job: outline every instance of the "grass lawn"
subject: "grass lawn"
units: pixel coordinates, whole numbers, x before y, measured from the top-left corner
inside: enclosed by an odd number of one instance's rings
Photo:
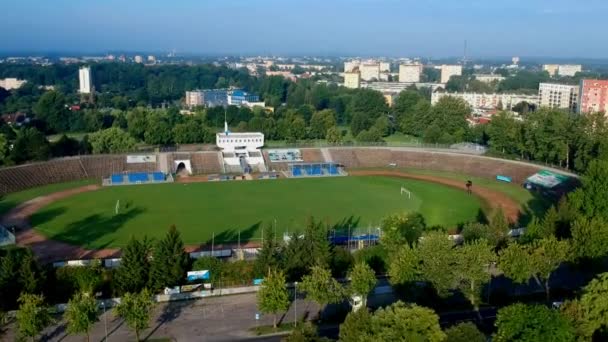
[[[98,183],[98,180],[83,180],[79,181],[76,181],[64,183],[60,183],[43,186],[30,189],[19,192],[9,194],[3,197],[0,197],[0,215],[4,214],[16,206],[22,203],[37,197],[68,189],[74,188],[90,184]]]
[[[460,223],[474,220],[483,204],[479,198],[467,195],[464,191],[436,184],[421,181],[383,177],[336,177],[332,178],[287,179],[269,181],[243,181],[181,184],[182,183],[109,187],[98,191],[79,194],[47,206],[32,216],[31,221],[41,233],[51,238],[91,248],[114,247],[124,246],[130,236],[162,237],[171,224],[176,224],[186,244],[209,243],[215,232],[215,243],[237,241],[239,233],[242,242],[260,237],[262,226],[276,222],[277,232],[300,230],[305,226],[306,219],[311,215],[339,228],[351,225],[365,230],[371,226],[377,226],[387,214],[418,211],[427,219],[427,224],[453,227]],[[410,190],[413,196],[409,199],[399,193],[402,186]],[[119,214],[115,214],[116,200],[120,201]]]
[[[462,180],[463,184],[467,180],[471,180],[474,185],[479,185],[505,194],[520,204],[521,209],[524,214],[522,218],[524,225],[529,219],[530,214],[542,215],[552,204],[549,199],[539,196],[525,189],[520,184],[508,183],[498,181],[485,178],[475,177],[457,173],[410,168],[404,168],[400,170],[410,173],[417,174],[431,175],[451,179]]]
[[[414,136],[408,135],[398,132],[383,138],[383,140],[390,144],[393,143],[417,143],[421,141],[420,139]]]

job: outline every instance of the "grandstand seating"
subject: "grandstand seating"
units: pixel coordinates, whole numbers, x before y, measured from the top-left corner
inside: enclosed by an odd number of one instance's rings
[[[115,174],[111,175],[111,183],[114,184],[122,184],[124,181],[124,176],[121,174]]]
[[[303,161],[306,162],[310,163],[315,162],[323,162],[325,161],[323,157],[322,153],[320,149],[306,148],[308,149],[303,149],[301,150],[302,156]]]
[[[219,152],[200,152],[189,154],[191,162],[192,170],[194,174],[203,174],[218,173],[222,172],[222,167],[220,164]],[[179,158],[174,159],[181,159],[182,156]]]

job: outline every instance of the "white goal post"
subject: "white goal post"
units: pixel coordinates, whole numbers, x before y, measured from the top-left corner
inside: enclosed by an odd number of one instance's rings
[[[401,196],[402,195],[405,193],[408,197],[408,199],[411,199],[411,192],[407,189],[405,187],[401,187],[400,192]]]

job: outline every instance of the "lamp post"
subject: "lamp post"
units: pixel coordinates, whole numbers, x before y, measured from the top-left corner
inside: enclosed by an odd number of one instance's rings
[[[298,281],[294,282],[294,327],[297,327],[297,287]]]
[[[102,301],[102,305],[104,313],[104,323],[105,337],[105,341],[107,342],[108,340],[107,320],[106,309],[105,301]]]

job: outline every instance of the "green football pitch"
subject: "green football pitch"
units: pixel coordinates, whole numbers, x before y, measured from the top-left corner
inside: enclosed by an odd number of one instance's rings
[[[425,217],[428,225],[439,225],[453,227],[460,223],[475,220],[479,212],[485,205],[482,200],[461,190],[423,181],[384,177],[337,177],[333,178],[320,178],[194,183],[185,184],[180,183],[107,187],[97,191],[82,193],[53,203],[43,208],[31,217],[31,222],[37,230],[49,238],[91,248],[123,247],[131,236],[161,238],[171,224],[176,224],[186,244],[210,243],[213,235],[216,243],[236,242],[240,236],[241,242],[259,238],[263,227],[269,224],[276,228],[277,234],[301,230],[310,216],[336,227],[355,227],[362,231],[378,226],[383,217],[390,214],[418,211]],[[410,191],[412,196],[400,193],[402,186]]]

